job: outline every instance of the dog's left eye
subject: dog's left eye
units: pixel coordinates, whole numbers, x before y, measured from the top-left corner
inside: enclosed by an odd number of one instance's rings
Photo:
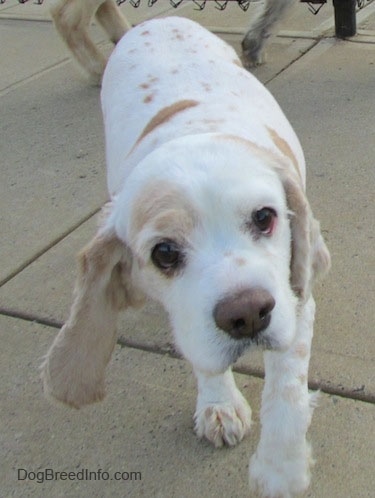
[[[252,215],[252,220],[258,230],[264,235],[271,235],[274,229],[277,215],[274,209],[268,207],[264,207],[264,208],[254,211]]]
[[[152,261],[156,267],[164,271],[173,270],[177,268],[183,261],[183,256],[180,248],[175,242],[167,240],[159,243],[154,247],[152,251],[151,256]]]

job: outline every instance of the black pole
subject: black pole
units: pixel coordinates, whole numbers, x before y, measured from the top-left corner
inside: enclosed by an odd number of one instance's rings
[[[356,35],[356,14],[355,10],[356,6],[356,0],[333,0],[334,11],[335,19],[335,27],[336,37],[340,38],[344,38]]]

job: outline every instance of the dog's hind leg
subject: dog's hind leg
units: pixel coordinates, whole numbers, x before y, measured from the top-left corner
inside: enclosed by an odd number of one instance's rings
[[[121,12],[113,0],[105,0],[99,7],[95,14],[98,21],[103,28],[107,33],[110,39],[113,43],[117,43],[121,39],[125,32],[129,30],[131,26]]]
[[[53,19],[57,30],[69,48],[76,59],[89,74],[94,83],[100,83],[101,79],[106,63],[106,58],[100,52],[90,38],[88,31],[89,26],[92,18],[97,9],[101,4],[103,0],[53,0],[50,10]]]
[[[258,17],[254,21],[245,35],[242,44],[244,65],[249,67],[261,64],[263,61],[263,47],[266,40],[270,35],[270,32],[275,23],[279,20],[290,5],[295,0],[266,0],[264,8]]]

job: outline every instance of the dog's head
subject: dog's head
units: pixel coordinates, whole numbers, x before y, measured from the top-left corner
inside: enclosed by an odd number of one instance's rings
[[[99,365],[101,374],[91,375],[95,380],[104,375],[104,368],[114,344],[114,336],[103,330],[117,310],[131,304],[140,291],[161,302],[170,315],[177,343],[184,355],[197,367],[206,371],[218,372],[226,368],[251,345],[282,350],[290,345],[295,333],[296,306],[308,298],[313,278],[329,266],[329,256],[296,173],[279,157],[245,140],[230,136],[205,135],[200,137],[185,137],[162,146],[144,159],[132,173],[115,201],[99,237],[82,256],[85,262],[72,315],[56,347],[52,348],[45,362],[46,384],[53,395],[76,406],[86,403],[98,392],[83,373],[82,364]],[[61,394],[61,372],[57,383],[51,373],[61,369],[63,356],[69,354],[74,342],[74,354],[80,356],[79,376],[86,393]],[[87,346],[97,337],[105,336],[109,337],[103,353],[98,352],[99,345]]]

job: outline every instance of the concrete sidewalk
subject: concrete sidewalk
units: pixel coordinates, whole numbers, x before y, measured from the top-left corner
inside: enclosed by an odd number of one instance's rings
[[[97,212],[106,199],[103,134],[98,89],[90,87],[73,62],[48,19],[48,1],[41,6],[9,0],[0,6],[0,30],[2,65],[0,76],[1,181],[0,188],[1,228],[0,301],[1,367],[0,497],[112,497],[116,496],[173,497],[247,497],[247,465],[259,439],[259,414],[263,367],[260,354],[247,355],[237,363],[237,384],[253,405],[253,433],[235,449],[216,450],[194,437],[192,420],[195,404],[195,385],[188,363],[175,357],[167,320],[157,305],[149,303],[143,311],[124,314],[119,324],[120,342],[108,370],[108,395],[104,402],[77,412],[50,405],[43,397],[37,368],[59,327],[68,314],[75,275],[75,253],[94,235]],[[334,40],[332,6],[327,4],[318,16],[312,16],[302,3],[282,22],[278,36],[270,41],[267,65],[253,70],[277,98],[300,137],[307,159],[309,197],[316,217],[320,219],[333,259],[333,272],[315,291],[318,307],[309,384],[323,391],[310,431],[316,462],[307,498],[372,498],[375,487],[375,342],[373,338],[375,281],[374,241],[375,35],[375,2],[359,12],[359,35],[346,42]],[[137,10],[127,3],[121,8],[133,23],[158,15],[177,14],[193,18],[218,33],[239,51],[241,37],[257,7],[254,3],[246,14],[234,3],[220,14],[209,1],[204,12],[198,12],[186,1],[177,11],[161,0],[149,9],[145,0]],[[102,471],[103,480],[57,480],[29,479],[44,468],[59,472]],[[94,37],[106,52],[111,49],[100,29],[93,26]],[[122,472],[121,481],[113,477]]]

